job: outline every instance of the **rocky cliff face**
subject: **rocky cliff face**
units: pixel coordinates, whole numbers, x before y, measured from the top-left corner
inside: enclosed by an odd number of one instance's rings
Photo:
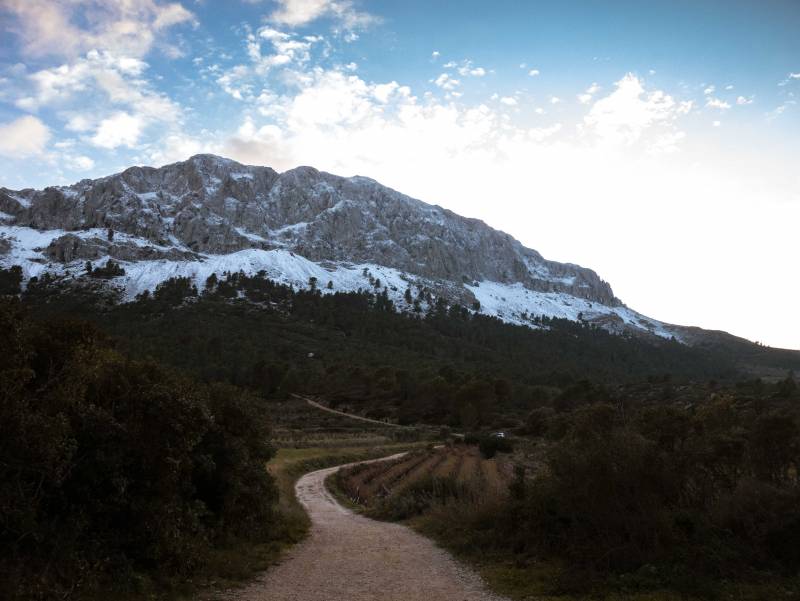
[[[458,284],[488,281],[509,285],[520,284],[527,290],[548,293],[561,293],[610,307],[620,306],[609,285],[590,269],[545,260],[540,254],[478,220],[464,218],[445,209],[418,201],[363,177],[343,178],[303,166],[280,174],[268,167],[247,166],[212,155],[198,155],[188,160],[160,168],[134,167],[121,173],[96,180],[84,180],[72,186],[20,191],[0,189],[0,212],[5,213],[5,225],[45,230],[63,230],[63,234],[53,239],[43,253],[49,260],[63,263],[109,256],[122,261],[169,260],[202,260],[203,255],[223,255],[247,249],[288,250],[318,264],[326,262],[381,265],[424,278]],[[109,239],[101,233],[107,228],[126,235]]]

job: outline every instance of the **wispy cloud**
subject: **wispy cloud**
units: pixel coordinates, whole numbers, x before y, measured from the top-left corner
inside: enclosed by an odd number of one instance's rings
[[[91,0],[72,0],[68,2],[55,2],[51,0],[4,0],[0,5],[0,11],[11,15],[7,28],[18,36],[24,54],[37,57],[50,55],[69,58],[73,58],[93,49],[105,50],[128,56],[141,57],[147,54],[165,31],[177,25],[197,23],[194,14],[178,2],[158,2],[154,0],[121,1]],[[175,47],[163,44],[168,55],[176,51]]]
[[[596,93],[600,90],[600,87],[596,82],[591,84],[585,91],[577,96],[578,99],[581,104],[586,104],[590,103]]]
[[[334,18],[346,30],[362,29],[381,21],[378,17],[367,12],[358,10],[350,0],[277,0],[278,8],[270,16],[270,21],[291,27],[297,27],[305,25],[324,17]]]
[[[115,148],[121,145],[132,147],[136,144],[145,128],[156,123],[167,124],[166,132],[180,125],[183,108],[166,94],[156,91],[143,76],[149,65],[138,59],[116,56],[108,52],[89,51],[86,56],[73,62],[29,74],[21,85],[25,86],[27,92],[16,100],[17,107],[27,111],[38,111],[43,108],[52,108],[63,122],[65,129],[84,135],[94,132],[88,139],[92,144],[105,148]]]
[[[45,150],[47,143],[51,137],[50,129],[38,118],[28,115],[7,123],[0,124],[0,155],[16,158],[25,158],[42,154]]]
[[[706,106],[712,108],[723,110],[731,109],[731,105],[728,102],[714,97],[707,98]]]
[[[432,81],[438,87],[444,90],[453,90],[461,84],[460,80],[453,78],[450,74],[446,73],[441,73],[437,78]]]

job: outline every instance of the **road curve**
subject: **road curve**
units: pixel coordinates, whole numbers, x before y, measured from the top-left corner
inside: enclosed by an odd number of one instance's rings
[[[410,428],[406,426],[365,417],[345,412],[331,408],[306,397],[296,394],[292,394],[293,397],[305,401],[308,405],[326,412],[337,415],[346,417],[355,420],[372,424],[397,428]]]
[[[297,496],[308,512],[312,523],[310,536],[290,551],[282,562],[244,588],[228,591],[222,598],[233,601],[504,601],[504,599],[488,592],[480,578],[426,538],[401,525],[371,520],[342,507],[326,489],[324,483],[326,477],[345,466],[338,466],[309,473],[300,478],[296,486]]]

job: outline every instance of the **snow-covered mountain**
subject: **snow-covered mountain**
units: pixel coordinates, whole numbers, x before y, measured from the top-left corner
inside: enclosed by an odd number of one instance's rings
[[[211,273],[267,271],[268,277],[303,288],[313,277],[324,292],[384,287],[400,308],[409,307],[403,296],[407,288],[428,290],[432,299],[442,296],[452,303],[457,302],[511,322],[533,325],[533,318],[541,315],[593,321],[613,331],[630,330],[680,339],[680,329],[645,317],[624,306],[594,271],[579,266],[549,261],[511,237],[478,220],[465,218],[445,209],[410,198],[365,177],[339,177],[304,166],[280,174],[268,167],[249,166],[211,155],[202,155],[161,168],[133,167],[112,176],[61,187],[16,191],[0,188],[0,264],[22,266],[26,279],[46,271],[69,278],[81,278],[86,260],[100,266],[110,259],[121,262],[126,273],[113,281],[127,300],[174,275],[195,277],[200,288]]]

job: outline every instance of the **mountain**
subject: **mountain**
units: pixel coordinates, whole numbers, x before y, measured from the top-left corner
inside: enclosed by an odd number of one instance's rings
[[[305,166],[279,173],[269,167],[249,166],[212,155],[199,155],[161,168],[133,167],[115,175],[42,190],[0,190],[0,263],[4,266],[21,265],[26,279],[46,272],[75,281],[85,278],[85,261],[101,266],[111,259],[121,263],[126,273],[110,281],[127,300],[173,276],[192,276],[200,289],[210,274],[228,271],[265,272],[270,278],[299,287],[309,286],[313,277],[322,292],[382,288],[401,308],[415,309],[405,298],[408,288],[424,312],[439,296],[511,322],[535,327],[534,318],[544,316],[590,321],[614,332],[625,331],[681,339],[687,330],[650,319],[626,307],[594,271],[572,264],[548,261],[510,236],[483,223],[409,197],[365,177],[340,177]]]

